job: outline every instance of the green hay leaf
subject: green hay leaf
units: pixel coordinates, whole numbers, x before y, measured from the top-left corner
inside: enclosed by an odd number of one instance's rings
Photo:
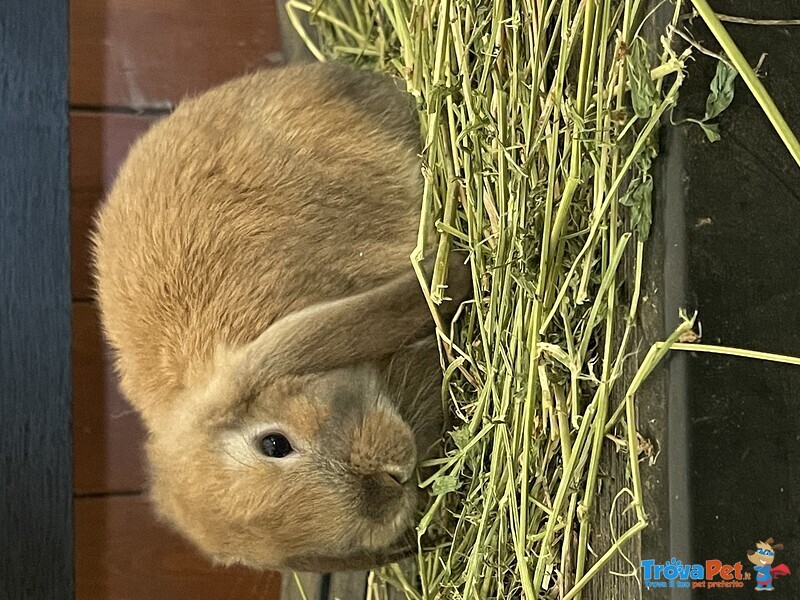
[[[722,138],[719,132],[719,124],[711,124],[703,122],[698,122],[698,123],[704,132],[708,140],[713,143],[718,141]]]
[[[651,67],[649,59],[647,46],[641,38],[636,38],[631,46],[629,60],[629,80],[631,92],[631,99],[636,117],[644,118],[649,117],[656,102],[657,95],[655,84],[651,76]]]
[[[457,490],[460,484],[458,478],[454,476],[442,476],[433,481],[432,487],[432,493],[435,495],[443,495]]]
[[[710,84],[710,93],[707,99],[704,120],[707,121],[720,115],[732,102],[734,95],[734,83],[738,74],[735,68],[722,61],[717,62],[715,75]],[[719,136],[717,132],[715,140],[706,130],[706,134],[712,142],[718,140]]]
[[[643,180],[637,180],[632,183],[627,193],[620,199],[620,203],[630,208],[631,225],[637,232],[643,241],[648,239],[652,222],[652,202],[653,180],[650,175],[646,175]]]
[[[463,451],[471,440],[472,437],[467,427],[461,427],[449,433],[450,435],[458,448],[458,449]]]

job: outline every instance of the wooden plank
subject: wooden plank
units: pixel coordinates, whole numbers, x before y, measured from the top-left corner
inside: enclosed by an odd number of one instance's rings
[[[303,600],[303,593],[308,600],[364,600],[366,593],[368,572],[342,572],[328,575],[329,579],[327,587],[323,582],[325,576],[311,573],[298,573],[303,590],[302,594],[298,588],[292,573],[285,574],[282,586],[281,600]]]
[[[76,105],[146,107],[165,108],[186,95],[196,93],[243,73],[283,62],[275,0],[254,1],[250,0],[157,0],[72,0],[70,14],[71,33],[70,38],[70,101]]]
[[[299,578],[302,591],[299,589],[293,573],[288,572],[283,575],[281,589],[280,600],[328,600],[319,598],[319,593],[321,586],[321,576],[316,574],[308,573],[298,573],[297,576]]]
[[[160,117],[153,115],[141,115],[80,111],[73,110],[70,114],[70,186],[72,191],[71,206],[71,261],[73,299],[89,299],[92,295],[88,236],[97,204],[112,184],[120,165],[134,141],[139,137]]]
[[[286,64],[292,64],[313,62],[317,60],[295,28],[291,21],[284,1],[279,1],[277,6],[283,51]],[[309,24],[308,13],[297,11],[297,16],[307,36],[316,42],[318,38],[316,29]]]
[[[259,572],[241,567],[226,568],[213,566],[166,526],[155,519],[148,502],[142,495],[104,498],[80,498],[75,500],[76,540],[76,600],[172,600],[188,598],[195,600],[279,600],[280,575],[273,572]]]
[[[372,578],[370,573],[365,573],[365,589],[361,596],[356,596],[360,600],[363,598],[369,600],[406,600],[407,596],[404,592],[385,582],[376,574]],[[403,572],[407,574],[411,573],[413,569],[410,565],[406,564],[400,563],[400,567]]]
[[[329,597],[329,600],[363,600],[366,596],[367,578],[368,572],[360,572],[358,573],[336,573],[332,575]]]
[[[89,192],[72,192],[71,197],[70,228],[72,296],[74,300],[90,300],[93,296],[93,286],[91,270],[91,254],[89,238],[95,211],[103,195],[103,191],[91,191]]]
[[[146,487],[146,471],[143,464],[142,449],[145,432],[137,413],[127,404],[118,388],[115,375],[108,357],[108,351],[101,334],[96,306],[90,302],[78,302],[73,305],[73,412],[74,490],[76,494],[91,494],[140,491]]]
[[[73,598],[72,547],[70,408],[70,362],[69,217],[67,127],[67,4],[65,0],[13,0],[0,2],[0,133],[0,330],[0,562],[0,599],[29,599],[66,600]]]
[[[619,495],[624,488],[630,489],[628,467],[629,455],[619,450],[613,442],[606,438],[603,443],[596,493],[590,515],[592,528],[589,543],[592,553],[588,554],[586,570],[596,563],[596,557],[601,556],[609,550],[620,536],[636,523],[636,510],[628,509],[632,499],[628,494]],[[622,548],[624,554],[616,553],[594,579],[590,580],[586,588],[586,597],[591,598],[599,597],[635,599],[641,598],[641,583],[636,577],[621,577],[615,573],[629,573],[632,569],[629,560],[638,567],[641,560],[641,538],[635,537]],[[638,360],[628,360],[623,366],[620,378],[615,382],[608,406],[615,407],[622,403],[639,364],[649,346],[640,336],[640,331],[634,330],[629,349],[639,348]],[[624,331],[627,307],[617,307],[614,336],[616,344],[621,341]],[[635,261],[633,256],[626,256],[622,267],[629,282],[635,279]],[[574,569],[570,568],[564,575],[566,590],[575,584]],[[641,303],[639,318],[653,318],[652,307]],[[571,559],[575,560],[579,536],[573,533]],[[646,472],[647,467],[645,462],[640,468]]]
[[[132,114],[78,110],[71,110],[70,115],[70,186],[73,191],[98,191],[107,190],[113,182],[118,168],[134,141],[144,133],[162,115],[144,114]]]

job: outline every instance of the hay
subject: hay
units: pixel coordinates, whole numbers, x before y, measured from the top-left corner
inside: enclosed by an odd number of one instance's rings
[[[657,150],[657,124],[676,101],[688,52],[673,51],[672,27],[665,27],[655,45],[642,39],[643,23],[650,18],[641,0],[316,0],[313,4],[292,0],[286,5],[296,26],[299,13],[310,13],[319,37],[318,45],[298,28],[317,58],[351,60],[401,76],[417,99],[425,145],[423,215],[415,263],[420,261],[429,219],[436,219],[436,267],[428,298],[435,305],[446,293],[446,265],[451,248],[468,250],[477,299],[462,314],[456,332],[439,331],[447,365],[443,394],[456,420],[445,456],[426,465],[435,473],[421,483],[435,498],[419,526],[420,551],[414,568],[389,567],[370,579],[370,598],[385,598],[387,582],[411,598],[577,598],[587,583],[648,524],[639,467],[643,444],[636,426],[634,400],[637,390],[673,344],[690,336],[693,320],[688,317],[666,341],[652,345],[624,390],[622,372],[636,352],[634,329],[640,304],[643,253],[651,222],[651,164]],[[598,494],[600,457],[616,448],[605,439],[612,432],[626,458],[627,484],[616,491],[615,507],[635,513],[635,521],[601,556],[586,557],[598,515],[592,507]],[[680,14],[680,2],[662,6],[674,26]]]

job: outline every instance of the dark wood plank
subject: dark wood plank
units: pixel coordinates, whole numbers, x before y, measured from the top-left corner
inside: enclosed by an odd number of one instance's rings
[[[293,64],[313,62],[317,60],[293,25],[288,13],[285,2],[279,0],[277,8],[284,55],[286,64]],[[315,42],[318,38],[316,30],[309,22],[308,13],[298,10],[296,15],[307,35]]]
[[[94,106],[163,107],[173,104],[186,95],[198,92],[245,72],[283,62],[275,0],[227,0],[72,0],[70,14],[71,31],[70,40],[71,68],[70,99],[73,104]]]
[[[319,593],[321,586],[321,576],[316,574],[308,573],[298,573],[297,576],[299,578],[302,591],[298,586],[293,573],[289,572],[283,575],[280,598],[282,600],[328,600],[319,598]]]
[[[332,575],[329,597],[329,600],[363,600],[366,596],[367,582],[368,572],[356,572],[354,573],[336,573]]]
[[[156,520],[147,500],[140,496],[81,498],[75,500],[76,540],[76,600],[280,600],[280,575],[272,572],[257,572],[240,567],[232,568],[214,567],[167,527]]]
[[[666,152],[680,157],[671,176],[677,193],[665,194],[664,203],[677,207],[679,235],[670,239],[682,257],[682,279],[667,281],[668,289],[685,308],[698,310],[703,342],[797,356],[800,351],[800,235],[800,170],[754,97],[737,78],[734,100],[718,119],[721,141],[711,144],[700,130],[679,127]],[[676,558],[723,556],[722,548],[736,549],[729,561],[742,560],[746,570],[755,575],[743,549],[753,549],[756,542],[772,536],[787,549],[776,554],[775,563],[798,564],[800,544],[800,445],[797,438],[800,419],[800,370],[797,366],[703,353],[685,353],[682,394],[670,394],[667,432],[670,479],[670,521],[673,545],[678,531],[686,544]],[[795,135],[800,134],[800,28],[791,26],[759,27],[725,24],[748,63],[755,66],[763,52],[767,55],[762,82]],[[718,62],[700,53],[691,63],[675,112],[676,121],[702,112]],[[800,14],[796,0],[774,0],[768,3],[716,0],[712,4],[717,12],[777,19]],[[795,575],[775,580],[775,596],[800,598],[800,580]],[[690,27],[691,36],[701,45],[718,53],[715,38],[699,18]]]
[[[0,437],[0,598],[12,600],[30,599],[67,600],[72,598],[72,546],[70,408],[70,361],[69,218],[67,133],[67,5],[65,0],[5,0],[0,3],[0,255],[0,421],[3,433]]]
[[[137,413],[127,404],[118,388],[101,333],[96,306],[90,302],[78,302],[73,305],[73,387],[74,391],[73,410],[74,490],[76,494],[89,494],[140,491],[146,487],[146,473],[143,465],[142,448],[145,432]]]
[[[311,573],[298,573],[304,593],[308,600],[362,600],[366,599],[368,572],[343,572],[330,574],[328,582],[327,595],[323,591],[325,587],[322,583],[323,576]],[[287,573],[283,579],[281,600],[302,600],[303,596],[299,589],[292,573]],[[396,596],[390,593],[391,597],[399,599],[406,597],[398,592]]]

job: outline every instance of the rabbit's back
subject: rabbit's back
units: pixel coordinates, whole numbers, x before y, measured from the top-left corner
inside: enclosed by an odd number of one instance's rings
[[[407,269],[419,222],[419,131],[408,96],[386,78],[332,65],[313,65],[254,74],[224,85],[184,103],[135,144],[98,216],[95,237],[97,290],[105,328],[116,354],[124,391],[139,409],[168,399],[203,376],[216,346],[237,346],[252,340],[278,317],[321,300],[335,298],[373,287]]]

